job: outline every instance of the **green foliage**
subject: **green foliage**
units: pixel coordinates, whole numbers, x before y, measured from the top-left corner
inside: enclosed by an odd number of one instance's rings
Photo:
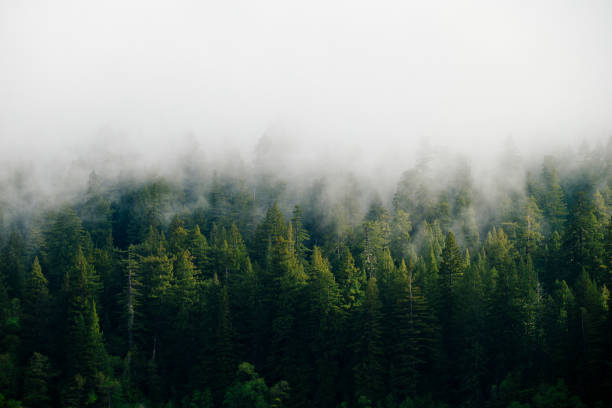
[[[282,382],[269,389],[264,380],[256,373],[253,365],[244,362],[239,365],[236,375],[237,379],[235,384],[229,388],[225,395],[224,402],[224,407],[231,408],[257,408],[282,407],[288,396],[289,388],[286,382]]]
[[[51,375],[51,368],[49,360],[46,356],[35,352],[30,359],[26,370],[24,374],[24,403],[26,407],[37,408],[51,407],[51,400],[49,392],[49,382]]]
[[[354,177],[315,181],[305,194],[297,194],[272,174],[238,178],[187,175],[185,181],[107,182],[92,174],[88,191],[53,212],[35,214],[0,226],[0,406],[52,407],[317,407],[438,408],[447,406],[500,408],[605,406],[612,398],[612,302],[609,291],[612,281],[612,195],[609,158],[594,154],[597,162],[581,161],[571,165],[546,158],[537,176],[524,175],[510,156],[507,182],[487,192],[473,182],[468,164],[451,165],[443,178],[434,173],[426,156],[402,176],[393,199],[373,195]],[[286,223],[283,212],[294,210]]]
[[[544,387],[533,397],[531,405],[518,405],[514,403],[516,407],[525,406],[531,406],[534,408],[583,408],[587,406],[576,396],[571,394],[563,380],[558,380],[556,384],[548,387]]]
[[[384,388],[384,353],[381,328],[382,318],[381,306],[376,278],[372,277],[368,282],[363,303],[360,308],[358,322],[357,340],[354,351],[356,363],[353,369],[354,371],[356,387],[360,394],[360,401],[371,400],[376,400],[382,397]]]
[[[8,240],[1,253],[3,261],[0,264],[0,276],[4,276],[7,291],[9,297],[16,297],[22,294],[24,284],[25,266],[25,244],[20,233],[14,230],[10,235]]]
[[[0,408],[19,408],[23,407],[21,401],[19,401],[11,399],[7,399],[4,395],[0,393]]]

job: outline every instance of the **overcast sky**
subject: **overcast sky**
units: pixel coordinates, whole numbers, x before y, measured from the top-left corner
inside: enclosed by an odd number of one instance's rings
[[[73,148],[115,135],[113,143],[146,152],[164,150],[176,138],[188,134],[206,150],[235,147],[249,152],[264,133],[312,140],[311,144],[336,148],[356,145],[367,153],[372,149],[395,151],[425,137],[454,147],[486,150],[493,142],[512,137],[519,145],[537,148],[545,144],[609,137],[612,131],[612,0],[417,1],[313,0],[134,1],[126,0],[85,1],[0,0],[0,145],[1,157],[15,157],[27,150],[41,155],[71,154]]]

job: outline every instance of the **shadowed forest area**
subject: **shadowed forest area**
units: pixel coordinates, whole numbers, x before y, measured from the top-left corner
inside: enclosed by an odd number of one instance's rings
[[[379,407],[383,408],[484,407],[497,408],[612,407],[612,302],[609,291],[612,281],[612,143],[540,158],[529,165],[511,151],[496,163],[498,171],[485,182],[473,175],[468,160],[455,160],[438,167],[435,157],[424,157],[402,174],[391,193],[379,193],[351,174],[294,179],[273,168],[239,174],[186,169],[181,177],[113,178],[92,172],[86,189],[57,203],[38,202],[36,189],[27,189],[28,175],[15,173],[0,186],[0,407],[260,407]]]

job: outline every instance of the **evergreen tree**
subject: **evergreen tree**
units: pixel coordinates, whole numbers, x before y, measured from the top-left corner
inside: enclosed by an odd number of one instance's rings
[[[391,311],[390,321],[386,319],[387,324],[393,324],[397,335],[392,337],[393,341],[389,346],[390,378],[391,391],[397,400],[402,400],[411,395],[415,397],[419,385],[428,383],[423,377],[433,362],[433,350],[436,338],[436,324],[434,316],[422,293],[421,288],[414,284],[413,274],[402,260],[397,278],[395,282],[397,295],[394,306]]]
[[[66,319],[66,343],[67,347],[65,351],[67,367],[66,374],[66,382],[62,394],[63,406],[77,406],[90,405],[96,402],[98,398],[96,394],[96,379],[99,372],[106,373],[108,369],[107,364],[108,360],[102,339],[95,302],[93,297],[94,289],[91,284],[91,277],[95,273],[87,261],[78,247],[75,263],[65,278],[63,290],[68,300]]]
[[[446,378],[444,381],[452,398],[456,398],[457,385],[455,380],[456,376],[454,372],[455,365],[453,359],[458,351],[458,336],[456,324],[457,306],[457,286],[460,279],[463,275],[465,267],[465,260],[459,247],[457,246],[453,232],[449,231],[446,238],[445,245],[442,251],[439,274],[439,287],[436,302],[437,315],[441,326],[442,346],[442,357],[447,363],[443,374]]]
[[[539,195],[538,205],[542,210],[549,224],[549,230],[561,232],[567,217],[567,206],[564,193],[560,185],[558,173],[553,157],[547,157],[543,164],[541,173],[542,185],[538,195]]]
[[[366,282],[364,274],[355,265],[354,259],[349,249],[344,245],[340,251],[340,259],[336,273],[336,279],[340,287],[341,295],[341,301],[340,301],[342,309],[348,312],[352,311],[360,304]]]
[[[543,239],[541,223],[541,212],[534,197],[530,195],[524,207],[524,214],[521,218],[520,227],[520,242],[523,249],[523,253],[525,257],[532,256],[536,253]]]
[[[2,258],[3,262],[0,263],[0,276],[4,276],[8,295],[11,298],[21,296],[23,291],[25,271],[25,245],[19,232],[13,231],[10,235],[8,240],[2,252]]]
[[[178,253],[183,251],[188,248],[189,240],[188,232],[184,229],[184,222],[175,215],[170,224],[168,231],[168,248],[170,252],[174,253]]]
[[[34,351],[48,351],[48,346],[46,340],[48,324],[47,326],[48,319],[46,315],[49,311],[49,294],[47,284],[47,280],[43,274],[37,257],[36,257],[30,270],[25,279],[23,302],[23,332],[22,339],[23,355],[27,356],[31,355]]]
[[[74,263],[74,258],[79,246],[82,250],[87,247],[86,240],[80,220],[72,209],[67,208],[59,212],[45,235],[46,256],[45,258],[46,270],[50,271],[48,275],[50,289],[55,290],[59,288],[66,273],[70,269]]]
[[[51,367],[48,359],[45,355],[35,352],[30,359],[24,374],[24,382],[23,386],[24,396],[24,401],[25,406],[33,408],[42,408],[51,407],[51,399],[49,389],[49,383],[51,375]]]
[[[235,365],[233,347],[233,333],[230,315],[230,308],[226,286],[221,286],[217,281],[215,290],[217,293],[217,325],[215,331],[215,380],[213,388],[213,392],[218,395],[218,399],[221,400],[224,392],[231,384],[233,377]]]
[[[196,225],[193,230],[190,234],[189,241],[189,248],[188,248],[194,259],[193,260],[194,264],[199,271],[206,275],[210,260],[209,259],[209,248],[208,243],[204,235],[201,233],[199,225]]]
[[[309,251],[305,244],[310,240],[310,236],[308,232],[303,225],[303,219],[302,210],[300,206],[296,205],[293,212],[293,216],[291,220],[295,242],[296,255],[300,260],[304,260]]]
[[[355,366],[354,364],[355,390],[357,399],[362,396],[375,401],[383,397],[384,389],[384,355],[381,326],[382,315],[378,289],[376,278],[373,277],[368,280],[364,301],[359,312],[357,339],[354,349]]]
[[[602,291],[589,277],[584,269],[576,281],[576,299],[578,307],[579,331],[577,352],[579,357],[578,374],[579,382],[591,400],[596,400],[605,397],[603,385],[599,380],[604,374],[606,362],[605,351],[606,345],[605,334],[608,309],[609,291],[604,287]]]
[[[310,304],[309,317],[309,326],[311,350],[318,381],[313,400],[320,407],[335,406],[335,386],[339,368],[336,362],[339,351],[337,341],[339,326],[339,303],[340,293],[328,263],[323,257],[318,247],[313,248],[308,289],[308,295]]]
[[[575,297],[565,281],[557,281],[552,292],[545,301],[543,324],[545,332],[544,344],[543,347],[548,359],[550,366],[549,368],[552,378],[560,377],[568,374],[570,370],[570,365],[573,357],[571,352],[572,340],[572,335],[571,331],[574,327],[575,319]]]
[[[280,238],[285,236],[287,230],[282,213],[275,202],[268,210],[264,220],[257,228],[252,247],[251,257],[263,266],[268,254],[268,248],[276,242]]]
[[[450,321],[450,313],[452,313],[453,299],[453,290],[459,280],[463,274],[465,266],[465,260],[461,251],[457,245],[452,231],[449,231],[447,235],[445,245],[442,252],[439,274],[440,284],[440,313],[441,322],[446,326]]]
[[[573,205],[568,227],[566,231],[563,246],[570,275],[568,276],[569,280],[573,282],[583,268],[597,276],[598,278],[603,279],[600,275],[600,267],[603,263],[603,229],[595,216],[592,204],[584,192],[579,192]]]
[[[307,284],[307,276],[297,259],[293,247],[292,231],[290,226],[288,233],[288,238],[279,237],[272,249],[272,264],[273,276],[277,276],[277,297],[273,303],[271,336],[272,346],[270,357],[268,363],[270,367],[274,367],[271,371],[275,374],[274,379],[285,379],[291,383],[298,383],[300,378],[305,374],[307,368],[302,341],[303,336],[293,334],[303,332],[301,324],[303,320],[299,318],[305,315],[304,308],[307,304],[304,298],[304,290]]]
[[[453,381],[457,384],[457,391],[459,398],[465,406],[471,406],[475,407],[482,406],[485,397],[483,389],[487,381],[487,355],[485,351],[486,341],[487,320],[486,305],[486,295],[482,275],[486,270],[486,263],[481,255],[476,262],[465,270],[464,276],[458,285],[457,312],[454,318],[460,340],[458,342],[458,350],[462,351],[458,354],[456,374],[459,376]]]
[[[391,250],[395,258],[408,258],[410,251],[410,234],[412,230],[412,225],[409,214],[401,209],[399,209],[394,213],[391,225]]]

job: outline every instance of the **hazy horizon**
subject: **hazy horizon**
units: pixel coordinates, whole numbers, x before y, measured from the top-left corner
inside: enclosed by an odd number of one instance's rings
[[[438,160],[435,182],[444,186],[457,163],[465,161],[478,184],[492,185],[500,174],[499,160],[511,146],[530,167],[548,153],[560,154],[586,141],[591,147],[607,144],[612,132],[612,50],[605,39],[612,38],[612,4],[605,1],[578,3],[569,1],[503,2],[451,2],[349,1],[296,3],[283,1],[211,3],[190,1],[24,2],[0,0],[0,76],[4,93],[0,94],[0,184],[11,186],[3,200],[24,203],[25,191],[37,191],[53,202],[85,188],[90,171],[107,178],[182,177],[187,165],[201,172],[249,175],[266,171],[289,180],[295,189],[308,187],[317,178],[355,177],[372,192],[391,195],[401,175],[431,153]]]
[[[479,156],[511,138],[522,152],[579,143],[583,140],[606,140],[612,132],[612,51],[610,47],[612,4],[605,1],[460,2],[343,1],[298,3],[281,1],[212,3],[191,1],[23,2],[0,0],[0,75],[3,91],[0,100],[0,147],[3,159],[37,155],[59,158],[106,144],[147,156],[184,148],[186,140],[215,155],[230,149],[250,156],[260,138],[267,133],[278,139],[295,140],[318,155],[331,154],[342,148],[353,148],[368,155],[411,150],[423,140]]]

